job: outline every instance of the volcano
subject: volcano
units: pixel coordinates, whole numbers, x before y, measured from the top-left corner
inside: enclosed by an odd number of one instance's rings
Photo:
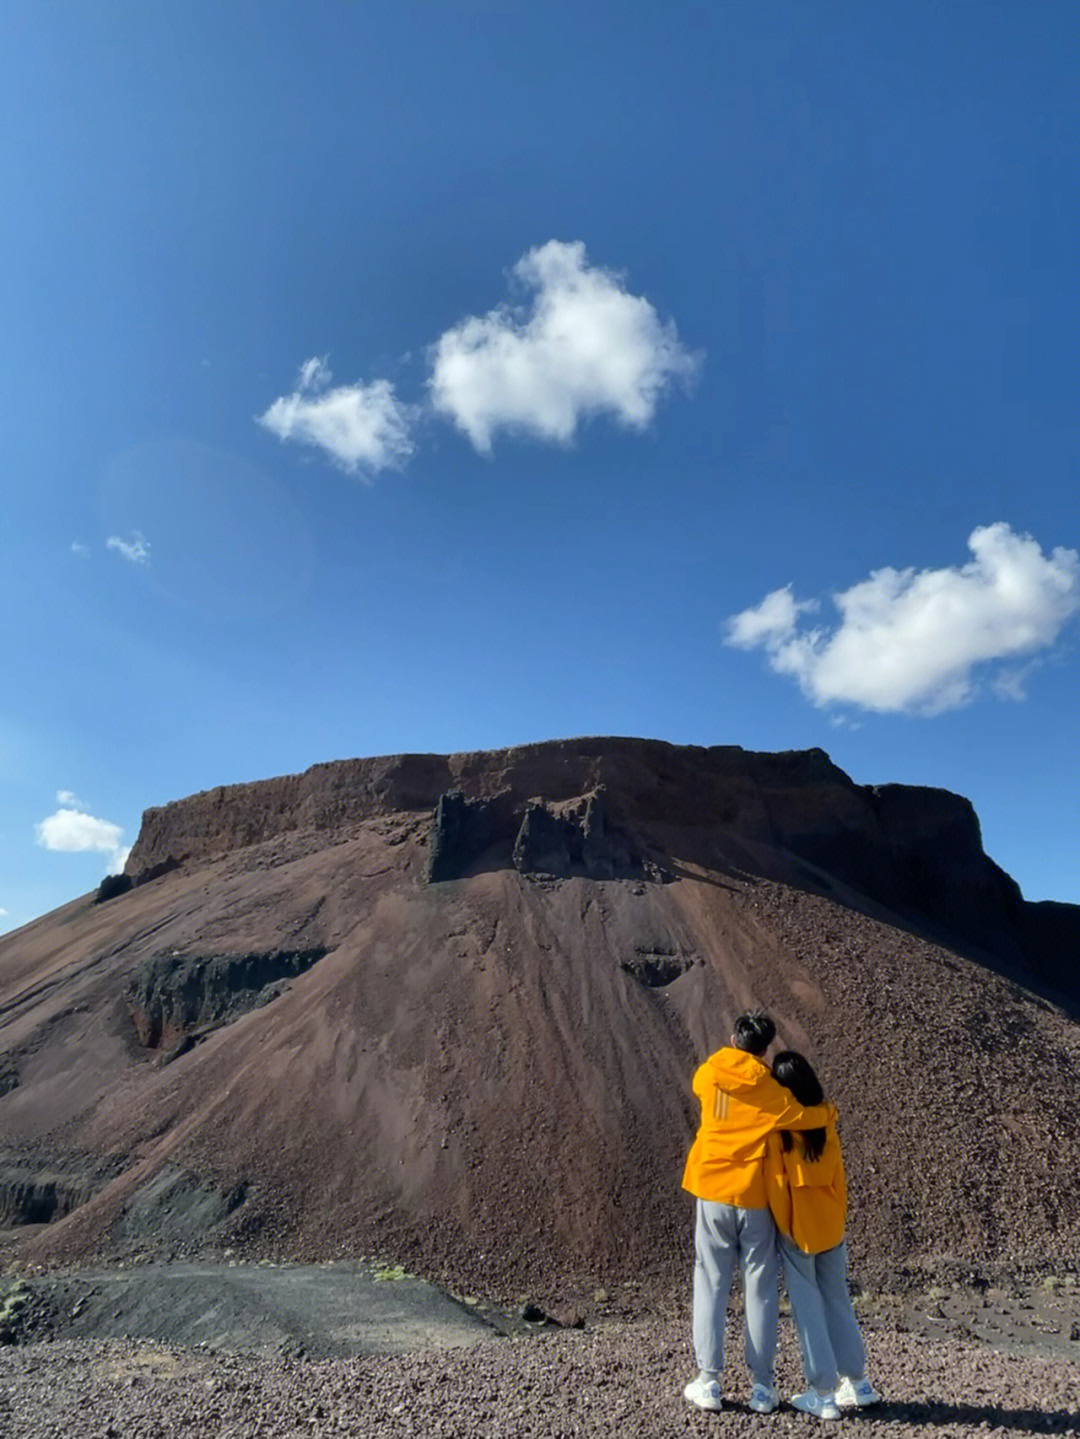
[[[838,1106],[851,1187],[850,1237],[856,1270],[878,1271],[950,1261],[1038,1262],[1079,1248],[1080,907],[1026,903],[1015,883],[985,855],[972,805],[942,789],[856,785],[819,750],[772,754],[629,739],[580,739],[481,753],[361,759],[320,765],[300,775],[211,790],[146,812],[124,876],[0,939],[0,1238],[6,1262],[56,1264],[126,1256],[225,1253],[314,1259],[378,1254],[433,1278],[507,1294],[602,1282],[687,1283],[691,1202],[678,1185],[696,1117],[689,1076],[746,1007],[767,1008],[785,1044],[806,1051]]]

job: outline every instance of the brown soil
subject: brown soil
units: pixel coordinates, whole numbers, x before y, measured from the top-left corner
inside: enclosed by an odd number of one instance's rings
[[[725,1040],[737,1011],[758,1004],[774,1013],[784,1042],[809,1051],[839,1107],[851,1186],[851,1239],[857,1278],[876,1285],[950,1264],[1075,1268],[1080,1257],[1080,1029],[1033,971],[1021,986],[1025,910],[1011,883],[982,855],[971,807],[939,791],[871,792],[855,786],[822,756],[763,756],[592,740],[481,756],[361,762],[199,797],[147,816],[135,867],[157,876],[102,904],[79,900],[0,941],[0,1047],[15,1078],[0,1097],[0,1172],[89,1174],[78,1204],[52,1224],[9,1229],[0,1257],[10,1270],[152,1253],[164,1258],[218,1253],[315,1259],[378,1254],[459,1289],[482,1277],[487,1296],[571,1307],[631,1279],[659,1295],[680,1293],[690,1264],[690,1204],[677,1185],[695,1117],[688,1079],[699,1058]],[[324,956],[240,1017],[199,1006],[197,1032],[169,1032],[189,1047],[147,1047],[130,1005],[133,980],[151,960],[308,954]],[[627,873],[605,879],[568,867],[563,874],[521,873],[513,834],[531,800],[582,828],[599,793]],[[447,783],[492,806],[492,845],[455,880],[429,884],[426,867],[435,799]],[[989,913],[1004,925],[997,952],[974,945]],[[946,935],[945,919],[967,903],[975,917]]]

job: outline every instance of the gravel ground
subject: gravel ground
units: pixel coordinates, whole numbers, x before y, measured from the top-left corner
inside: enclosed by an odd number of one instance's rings
[[[814,1434],[821,1422],[785,1408],[768,1417],[753,1415],[745,1405],[749,1386],[734,1329],[725,1384],[728,1406],[722,1414],[703,1414],[685,1403],[681,1390],[693,1371],[685,1322],[667,1319],[602,1325],[587,1331],[566,1331],[526,1340],[497,1340],[461,1350],[322,1362],[253,1359],[128,1341],[63,1341],[0,1351],[0,1433],[34,1439],[246,1439],[303,1436],[458,1436],[626,1436]],[[887,1402],[844,1421],[869,1436],[984,1436],[988,1434],[1080,1434],[1080,1365],[1009,1355],[963,1342],[934,1339],[893,1328],[867,1329],[870,1371]],[[777,1378],[784,1395],[799,1385],[800,1373],[790,1325],[783,1323]]]

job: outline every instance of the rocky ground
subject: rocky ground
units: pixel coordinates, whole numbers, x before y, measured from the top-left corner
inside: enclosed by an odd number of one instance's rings
[[[458,1307],[473,1322],[454,1324],[449,1301],[389,1272],[381,1284],[398,1328],[384,1327],[384,1348],[398,1351],[329,1360],[301,1359],[287,1343],[268,1355],[266,1318],[303,1311],[310,1327],[323,1312],[325,1335],[308,1352],[341,1352],[343,1289],[339,1284],[323,1306],[313,1302],[312,1269],[306,1265],[263,1271],[263,1319],[246,1303],[247,1340],[234,1326],[226,1349],[216,1341],[185,1345],[143,1337],[189,1335],[199,1302],[222,1334],[222,1285],[210,1290],[206,1273],[184,1265],[166,1283],[156,1265],[137,1275],[51,1276],[24,1287],[7,1280],[6,1308],[22,1313],[21,1342],[0,1349],[0,1433],[35,1439],[227,1439],[231,1436],[491,1436],[812,1434],[820,1424],[786,1407],[766,1418],[748,1411],[736,1296],[729,1332],[725,1412],[705,1415],[685,1404],[681,1388],[693,1372],[685,1298],[644,1297],[632,1288],[595,1292],[582,1328],[563,1328],[464,1296]],[[1080,1434],[1080,1288],[1075,1275],[1010,1276],[941,1271],[928,1289],[910,1274],[891,1292],[865,1290],[855,1296],[883,1406],[848,1419],[870,1435]],[[777,1381],[785,1397],[801,1385],[798,1358],[789,1316],[782,1316]],[[133,1297],[127,1337],[63,1337],[124,1332],[119,1316]],[[422,1324],[407,1312],[414,1301],[426,1307]],[[253,1268],[242,1286],[250,1297],[258,1275]],[[437,1335],[433,1317],[451,1320]]]
[[[30,1439],[235,1439],[341,1435],[360,1436],[548,1436],[791,1435],[820,1433],[820,1422],[784,1407],[773,1416],[755,1416],[746,1406],[748,1383],[732,1330],[724,1412],[703,1413],[687,1405],[680,1391],[692,1372],[685,1321],[668,1319],[608,1323],[521,1340],[502,1338],[465,1349],[321,1362],[257,1359],[130,1341],[63,1341],[8,1349],[0,1353],[0,1431]],[[966,1341],[930,1338],[885,1322],[865,1327],[873,1377],[885,1396],[882,1406],[842,1421],[871,1436],[983,1436],[987,1434],[1080,1434],[1080,1366],[1065,1361],[999,1353]],[[793,1335],[783,1326],[777,1378],[785,1396],[800,1382]]]

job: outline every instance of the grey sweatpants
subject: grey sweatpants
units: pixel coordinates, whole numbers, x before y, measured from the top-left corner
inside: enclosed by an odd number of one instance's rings
[[[769,1210],[743,1208],[697,1199],[693,1299],[693,1336],[696,1357],[700,1370],[719,1373],[723,1365],[723,1350],[728,1300],[736,1265],[741,1269],[744,1297],[746,1362],[754,1381],[771,1387],[777,1340],[779,1271],[776,1228]]]
[[[806,1380],[820,1392],[834,1392],[840,1374],[855,1379],[864,1376],[866,1359],[864,1346],[853,1310],[847,1280],[847,1251],[845,1241],[834,1248],[815,1255],[803,1253],[788,1237],[780,1236],[780,1257],[797,1329]]]

